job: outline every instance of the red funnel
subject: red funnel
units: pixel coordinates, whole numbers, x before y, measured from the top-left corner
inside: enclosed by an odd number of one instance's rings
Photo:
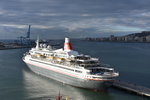
[[[72,50],[72,47],[70,43],[69,38],[65,38],[64,49],[65,51],[69,51]]]

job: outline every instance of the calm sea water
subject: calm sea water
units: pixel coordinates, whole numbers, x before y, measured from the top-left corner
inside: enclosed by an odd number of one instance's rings
[[[55,96],[60,92],[64,97],[69,95],[70,100],[148,100],[148,98],[143,97],[132,94],[122,91],[114,89],[110,89],[106,92],[96,92],[89,90],[77,88],[67,85],[65,85],[56,81],[40,76],[30,71],[27,66],[26,66],[22,60],[22,56],[24,52],[28,51],[28,49],[14,49],[10,50],[0,50],[0,100],[46,100],[50,98],[54,100]],[[77,40],[73,40],[72,42],[73,46],[74,49],[85,54],[91,55],[95,57],[97,57],[103,62],[112,65],[120,74],[119,79],[124,81],[131,82],[136,84],[145,86],[150,88],[150,44],[144,43],[111,43],[93,42]]]

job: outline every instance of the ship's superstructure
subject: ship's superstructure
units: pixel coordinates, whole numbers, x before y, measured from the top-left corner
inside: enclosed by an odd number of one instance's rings
[[[39,43],[39,39],[37,39],[36,43],[36,47],[31,49],[30,51],[25,54],[23,58],[24,62],[28,65],[31,70],[36,73],[61,82],[78,87],[91,89],[95,89],[99,90],[104,89],[111,85],[113,83],[115,76],[116,78],[119,74],[116,72],[115,72],[113,68],[106,67],[106,65],[100,63],[98,59],[99,58],[94,58],[88,55],[79,54],[78,52],[73,50],[69,40],[69,38],[65,38],[64,48],[58,49],[52,49],[52,47],[50,45],[42,44]]]

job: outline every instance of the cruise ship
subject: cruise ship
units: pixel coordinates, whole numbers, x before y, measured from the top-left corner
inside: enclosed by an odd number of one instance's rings
[[[119,73],[114,71],[114,69],[109,67],[105,64],[102,64],[99,60],[98,58],[95,58],[88,55],[81,54],[78,52],[72,49],[72,46],[70,42],[69,38],[65,38],[64,47],[65,48],[55,49],[50,46],[51,45],[44,44],[40,44],[39,39],[36,40],[36,47],[33,48],[24,54],[23,59],[23,60],[32,71],[40,75],[50,78],[69,85],[77,87],[90,89],[97,90],[104,90],[111,86],[115,78],[119,76]]]

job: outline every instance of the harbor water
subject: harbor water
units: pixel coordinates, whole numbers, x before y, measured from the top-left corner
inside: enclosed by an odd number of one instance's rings
[[[55,98],[58,94],[60,90],[61,95],[65,98],[65,96],[67,96],[71,99],[68,100],[124,100],[149,100],[149,98],[147,98],[133,94],[123,91],[112,88],[108,89],[108,91],[102,92],[97,92],[89,90],[78,88],[63,84],[59,82],[38,75],[29,70],[28,68],[22,60],[23,53],[27,52],[30,49],[26,48],[22,49],[18,49],[0,50],[0,100],[47,100],[51,97],[51,100],[55,100]],[[71,41],[72,43],[73,49],[85,54],[93,56],[99,58],[101,62],[108,64],[110,64],[114,69],[120,73],[120,76],[117,78],[121,80],[150,88],[150,43],[120,43],[98,42],[94,42],[79,40],[73,40]],[[59,41],[59,42],[63,44],[63,41]]]

